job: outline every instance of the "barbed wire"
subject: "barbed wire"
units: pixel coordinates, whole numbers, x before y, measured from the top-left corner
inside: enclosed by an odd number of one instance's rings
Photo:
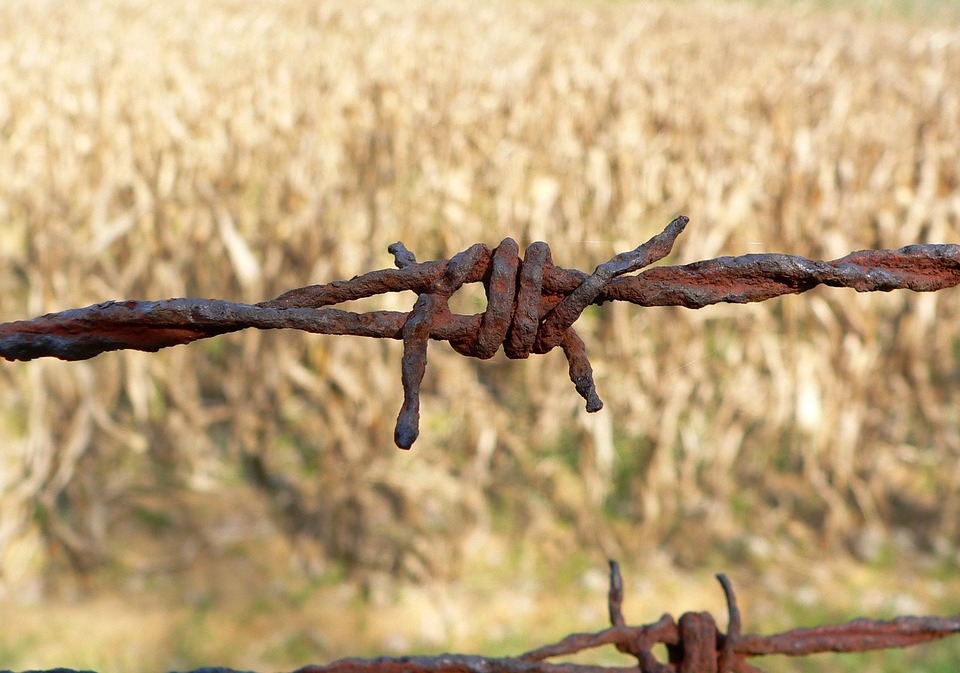
[[[819,285],[852,288],[860,292],[896,290],[934,291],[960,285],[960,244],[913,245],[895,250],[864,250],[830,262],[774,253],[718,258],[684,265],[657,267],[626,277],[666,257],[689,221],[681,215],[649,241],[598,266],[592,274],[555,266],[546,243],[532,243],[520,260],[517,243],[507,238],[494,249],[479,243],[449,259],[420,263],[401,242],[389,246],[397,268],[370,272],[347,280],[293,289],[272,300],[250,305],[215,299],[173,299],[161,301],[113,301],[0,325],[0,356],[12,361],[47,357],[78,361],[120,348],[151,351],[247,328],[269,329],[290,328],[315,333],[399,339],[403,340],[402,377],[404,399],[394,435],[399,447],[410,448],[418,435],[419,391],[426,365],[426,350],[429,339],[448,341],[461,354],[486,360],[502,348],[509,358],[520,359],[561,347],[568,360],[571,379],[591,412],[601,408],[583,341],[572,327],[587,305],[624,300],[640,306],[679,306],[697,308],[716,303],[758,302],[785,294],[805,292]],[[622,611],[623,585],[618,565],[611,560],[608,605],[611,628],[595,633],[573,634],[556,643],[510,658],[457,655],[339,660],[325,666],[305,666],[296,673],[443,673],[627,673],[754,673],[760,670],[746,660],[772,654],[799,656],[827,652],[856,652],[913,646],[960,632],[960,617],[900,617],[887,621],[859,619],[837,625],[797,629],[766,636],[741,633],[741,618],[732,586],[725,574],[717,576],[726,597],[729,623],[725,634],[709,612],[687,612],[677,620],[667,613],[654,623],[627,627]],[[406,289],[419,295],[411,312],[378,311],[355,313],[325,306]],[[587,665],[546,661],[610,644],[637,660],[635,667]],[[487,298],[486,311],[477,315],[453,314],[447,302],[465,283],[482,282]],[[666,646],[667,662],[660,662],[652,651],[656,645]],[[223,667],[198,669],[194,673],[234,673]]]
[[[495,249],[479,243],[449,259],[417,263],[415,255],[399,242],[388,247],[397,268],[372,271],[347,280],[293,289],[271,300],[252,305],[216,299],[179,298],[160,301],[112,301],[0,325],[0,355],[8,360],[29,360],[43,356],[78,361],[118,349],[153,351],[243,329],[297,329],[313,333],[399,339],[403,341],[401,376],[404,398],[395,429],[394,440],[400,448],[410,449],[419,434],[420,389],[427,363],[427,344],[430,339],[447,341],[458,353],[487,360],[502,347],[508,358],[522,359],[561,347],[568,361],[569,377],[591,413],[604,406],[598,395],[584,343],[572,326],[588,305],[622,300],[641,306],[680,306],[696,309],[712,304],[760,302],[784,294],[805,292],[819,285],[853,288],[859,292],[896,290],[935,291],[960,284],[960,244],[913,245],[895,250],[863,250],[832,261],[815,261],[800,256],[772,253],[717,258],[684,265],[657,267],[626,277],[666,257],[689,221],[681,214],[647,242],[596,267],[592,274],[555,266],[547,243],[536,242],[527,247],[521,261],[517,242],[507,237]],[[361,313],[323,307],[398,291],[413,291],[419,296],[410,312],[376,311]],[[474,315],[453,314],[447,302],[464,284],[482,282],[488,300],[485,312]]]
[[[718,573],[717,578],[724,592],[728,614],[727,633],[720,632],[715,618],[708,612],[686,612],[676,621],[667,613],[656,622],[636,627],[627,627],[622,612],[623,586],[618,563],[610,560],[610,585],[607,602],[612,628],[593,634],[573,634],[556,643],[521,655],[520,659],[541,661],[547,658],[568,655],[602,645],[613,644],[619,651],[636,657],[640,673],[759,673],[760,669],[745,661],[750,658],[771,655],[804,656],[821,653],[859,653],[876,650],[908,647],[946,637],[960,632],[960,615],[952,617],[923,617],[905,616],[886,621],[861,618],[837,625],[795,629],[772,635],[741,634],[741,616],[732,583],[726,575]],[[662,664],[651,651],[659,643],[667,647],[668,661]],[[321,673],[321,668],[310,672]]]
[[[665,613],[658,621],[638,626],[627,626],[622,611],[623,585],[618,563],[611,560],[608,605],[611,627],[598,632],[572,634],[555,643],[512,657],[491,658],[478,655],[444,654],[437,656],[414,656],[341,659],[326,665],[306,665],[293,673],[763,673],[746,659],[771,655],[802,656],[823,653],[856,653],[913,646],[947,637],[960,632],[960,617],[923,617],[905,616],[886,621],[861,618],[835,625],[794,629],[771,635],[741,634],[741,616],[732,584],[725,574],[716,575],[726,598],[728,624],[726,634],[718,628],[716,619],[708,612],[686,612],[677,620]],[[566,657],[608,645],[637,659],[636,666],[593,665],[546,661],[553,658]],[[242,673],[226,667],[204,667],[190,673]],[[658,645],[665,645],[667,660],[662,663],[652,651]],[[57,668],[44,673],[79,673],[65,668]]]

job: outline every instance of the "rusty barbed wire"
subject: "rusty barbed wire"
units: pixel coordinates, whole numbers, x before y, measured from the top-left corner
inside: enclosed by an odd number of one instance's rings
[[[292,673],[763,673],[746,659],[771,655],[802,656],[824,653],[856,653],[913,646],[947,637],[960,632],[960,617],[905,616],[886,621],[861,618],[835,625],[794,629],[771,635],[741,634],[740,614],[732,584],[725,574],[717,574],[726,599],[728,614],[726,634],[718,628],[716,619],[708,612],[685,612],[677,621],[668,612],[655,622],[637,626],[627,626],[621,611],[623,585],[618,563],[611,560],[608,607],[612,627],[595,633],[574,633],[555,643],[512,657],[491,658],[478,655],[444,654],[437,656],[413,656],[341,659],[326,665],[306,665]],[[546,661],[553,658],[566,657],[608,645],[637,659],[636,666],[593,665]],[[242,673],[226,667],[204,667],[190,673]],[[652,651],[657,644],[665,646],[668,660],[662,663]],[[65,668],[56,668],[45,673],[79,673]]]
[[[799,628],[772,635],[741,634],[741,618],[732,584],[726,575],[718,573],[717,578],[724,592],[728,613],[728,628],[725,634],[717,627],[715,618],[708,612],[686,612],[676,621],[667,613],[656,622],[635,627],[625,626],[621,610],[623,587],[618,562],[610,561],[610,587],[607,599],[612,628],[593,634],[573,634],[556,643],[520,655],[520,661],[537,661],[578,653],[588,649],[610,644],[637,659],[637,668],[625,669],[642,673],[759,673],[760,669],[747,662],[749,658],[771,655],[802,656],[821,653],[850,653],[909,647],[960,633],[960,615],[952,617],[923,617],[905,616],[886,621],[860,618],[842,624],[809,628]],[[665,645],[669,660],[662,664],[651,651],[658,644]],[[329,669],[314,668],[309,673],[329,673]],[[621,669],[611,668],[602,669],[610,672]]]
[[[666,257],[689,221],[681,214],[649,241],[596,267],[592,274],[555,266],[547,243],[536,242],[527,247],[521,261],[517,242],[507,237],[495,249],[479,243],[449,259],[417,263],[415,255],[399,242],[388,247],[397,268],[369,272],[347,280],[293,289],[271,300],[251,305],[216,299],[171,299],[163,301],[113,301],[0,325],[0,355],[9,360],[28,360],[40,357],[80,360],[118,349],[152,351],[247,328],[270,329],[291,328],[314,333],[398,339],[403,341],[401,376],[404,398],[395,429],[395,443],[408,450],[418,437],[420,408],[419,393],[427,362],[427,344],[430,339],[448,341],[458,353],[487,360],[502,347],[507,358],[520,359],[561,347],[568,361],[570,379],[592,413],[604,405],[598,396],[584,342],[572,327],[588,305],[622,300],[641,306],[682,306],[696,309],[719,302],[742,303],[763,301],[784,294],[805,292],[819,285],[853,288],[859,292],[896,290],[935,291],[960,284],[960,244],[911,245],[897,250],[863,250],[832,261],[815,261],[799,256],[771,253],[718,258],[684,265],[657,267],[626,277]],[[379,311],[359,313],[323,307],[405,289],[419,295],[410,313]],[[475,316],[451,313],[448,299],[466,283],[482,282],[487,296],[487,310]]]

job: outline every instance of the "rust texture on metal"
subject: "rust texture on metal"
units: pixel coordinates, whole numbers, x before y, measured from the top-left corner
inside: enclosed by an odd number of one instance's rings
[[[568,359],[570,379],[592,413],[602,408],[584,343],[572,326],[588,305],[621,300],[641,306],[679,306],[697,308],[716,303],[760,302],[784,294],[805,292],[819,285],[853,288],[859,292],[895,290],[933,291],[960,285],[960,244],[911,245],[897,250],[863,250],[829,262],[782,254],[757,254],[718,258],[684,265],[655,267],[630,276],[667,256],[688,222],[686,216],[678,216],[660,233],[630,252],[620,253],[588,274],[554,265],[548,245],[539,241],[528,246],[520,260],[518,243],[508,237],[493,249],[478,243],[450,259],[418,263],[413,253],[399,242],[388,247],[397,268],[369,272],[347,280],[299,288],[258,304],[183,298],[160,301],[113,301],[0,325],[0,356],[12,361],[51,356],[66,360],[86,359],[108,351],[126,349],[152,351],[247,328],[270,329],[291,328],[314,333],[398,339],[403,341],[402,374],[403,402],[395,430],[395,441],[402,449],[411,447],[419,433],[419,392],[427,362],[427,344],[430,339],[448,341],[458,353],[483,359],[491,358],[501,347],[508,358],[521,359],[560,347]],[[342,302],[406,290],[419,295],[411,312],[381,311],[358,313],[328,307]],[[483,283],[487,297],[486,311],[476,315],[453,314],[447,302],[465,283]]]
[[[621,611],[623,584],[617,563],[611,560],[608,605],[612,627],[594,634],[573,634],[556,643],[521,655],[520,659],[542,661],[548,658],[566,656],[611,643],[620,651],[635,657],[638,665],[633,670],[642,673],[754,673],[761,671],[746,660],[767,655],[803,656],[820,653],[850,653],[908,647],[943,638],[960,632],[960,615],[952,617],[900,617],[887,621],[860,619],[837,625],[795,629],[772,635],[741,634],[741,616],[732,584],[726,575],[717,575],[726,599],[728,614],[726,634],[720,631],[713,616],[706,612],[684,613],[677,622],[667,613],[656,622],[636,627],[625,626]],[[669,661],[661,663],[651,651],[658,643],[666,647]]]
[[[638,626],[625,626],[621,608],[623,585],[618,564],[611,560],[608,605],[612,627],[598,632],[572,634],[553,644],[513,657],[490,658],[477,655],[447,654],[436,656],[409,656],[366,659],[352,658],[338,660],[326,665],[310,665],[297,669],[296,673],[761,673],[760,669],[746,660],[767,655],[803,656],[820,653],[850,653],[908,647],[943,638],[960,632],[960,617],[901,617],[887,621],[860,619],[837,625],[795,629],[767,636],[740,633],[740,615],[732,585],[724,574],[717,575],[726,597],[728,614],[726,634],[718,628],[716,619],[709,612],[686,612],[677,620],[667,613],[655,622]],[[609,645],[637,660],[632,666],[594,665],[546,661],[558,657],[566,657]],[[192,673],[241,673],[227,667],[195,669]],[[666,647],[667,661],[660,661],[652,651],[658,644]],[[64,673],[77,673],[66,669],[54,669]]]

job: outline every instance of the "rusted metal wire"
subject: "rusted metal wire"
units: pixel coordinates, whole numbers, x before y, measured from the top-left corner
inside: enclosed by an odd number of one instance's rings
[[[548,658],[569,655],[612,643],[618,650],[636,656],[640,673],[700,673],[755,672],[760,670],[748,663],[745,659],[768,655],[802,656],[825,652],[848,653],[907,647],[942,638],[960,632],[960,617],[901,617],[888,621],[860,619],[838,625],[796,629],[768,636],[740,634],[740,615],[732,585],[725,575],[719,573],[718,578],[726,596],[728,611],[728,630],[725,634],[717,628],[715,619],[707,612],[685,613],[677,622],[667,613],[656,622],[636,627],[627,627],[612,618],[612,628],[594,634],[574,634],[557,643],[521,655],[520,659],[526,661],[542,661]],[[619,605],[622,598],[622,583],[617,564],[611,561],[611,582],[609,600],[611,617],[619,614]],[[651,649],[658,644],[666,645],[669,662],[661,664],[653,654]]]
[[[399,339],[403,341],[402,376],[404,399],[395,429],[395,442],[402,448],[410,448],[419,434],[419,392],[426,366],[428,339],[448,341],[458,353],[483,359],[490,358],[502,347],[508,358],[521,359],[560,347],[568,358],[570,379],[592,413],[602,407],[583,342],[572,326],[588,305],[623,300],[642,306],[682,306],[694,309],[720,302],[737,303],[758,302],[785,294],[805,292],[819,285],[853,288],[859,292],[895,290],[934,291],[960,284],[960,244],[911,245],[897,250],[862,250],[833,261],[815,261],[785,254],[753,254],[650,269],[633,276],[626,276],[666,257],[689,220],[680,215],[658,234],[634,250],[617,255],[588,274],[555,266],[547,245],[539,241],[528,246],[521,261],[517,243],[508,237],[493,249],[478,243],[450,259],[419,263],[401,242],[390,245],[397,269],[382,269],[346,280],[294,289],[271,300],[252,305],[213,299],[173,299],[162,301],[113,301],[47,315],[31,320],[0,324],[0,355],[11,361],[49,356],[75,361],[118,349],[152,351],[251,327],[261,329],[293,328],[315,333]],[[383,311],[360,313],[322,307],[406,289],[419,294],[410,313]],[[447,300],[466,283],[483,283],[487,298],[487,309],[480,315],[452,314]]]
[[[619,650],[637,658],[639,673],[756,673],[761,670],[748,663],[747,659],[768,655],[804,656],[819,653],[853,653],[907,647],[943,638],[960,632],[960,615],[952,617],[920,617],[906,616],[887,621],[860,619],[837,625],[795,629],[767,636],[740,633],[741,618],[732,584],[725,574],[716,575],[725,593],[728,612],[728,629],[725,634],[717,627],[715,618],[707,612],[684,613],[677,622],[667,613],[656,622],[636,627],[624,626],[620,606],[624,595],[618,563],[611,561],[610,586],[608,602],[612,628],[592,634],[572,634],[557,643],[520,655],[522,661],[542,661],[548,658],[566,656],[611,643]],[[663,664],[652,654],[652,648],[659,644],[666,645],[669,660]],[[311,673],[326,673],[326,669],[316,668]]]
[[[763,673],[746,659],[770,655],[803,656],[820,653],[853,653],[909,647],[960,633],[960,617],[900,617],[887,621],[860,619],[837,625],[795,629],[767,636],[740,633],[740,615],[732,585],[724,574],[716,575],[727,599],[728,627],[726,634],[720,630],[714,617],[709,612],[686,612],[677,621],[668,613],[655,622],[638,626],[626,626],[621,612],[623,585],[618,564],[611,560],[608,605],[612,627],[598,632],[571,634],[557,642],[514,657],[490,658],[477,655],[445,654],[437,656],[384,657],[369,659],[347,658],[324,665],[310,665],[297,669],[296,673]],[[612,666],[551,662],[546,659],[569,656],[609,644],[637,659],[636,666]],[[197,669],[191,673],[241,673],[232,669],[219,667]],[[665,645],[668,661],[662,662],[651,651],[658,645]],[[54,669],[64,673],[77,673],[67,669]]]

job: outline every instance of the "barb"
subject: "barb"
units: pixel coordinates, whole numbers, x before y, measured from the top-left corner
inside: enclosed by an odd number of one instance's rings
[[[297,329],[313,333],[398,339],[403,341],[402,380],[404,399],[395,430],[395,442],[402,448],[410,448],[419,434],[419,392],[427,362],[427,342],[431,339],[448,341],[458,353],[483,359],[491,358],[501,346],[508,358],[521,359],[561,347],[569,363],[569,377],[591,413],[604,405],[597,393],[585,345],[572,326],[588,305],[623,300],[641,306],[682,306],[694,309],[719,302],[740,303],[763,301],[784,294],[805,292],[819,285],[853,288],[859,292],[895,290],[934,291],[960,284],[960,244],[915,245],[895,250],[864,250],[830,262],[780,254],[757,254],[719,258],[678,266],[655,267],[627,277],[667,256],[689,220],[680,215],[661,232],[634,250],[617,255],[588,274],[555,266],[545,242],[532,243],[520,260],[518,244],[508,237],[494,249],[478,243],[450,259],[421,262],[399,242],[390,246],[397,268],[370,272],[348,280],[293,289],[271,300],[252,305],[213,299],[173,299],[162,301],[112,301],[23,321],[0,324],[0,355],[9,360],[28,360],[46,356],[75,361],[118,349],[151,351],[243,329]],[[376,311],[358,314],[325,306],[406,289],[419,294],[411,313]],[[465,283],[483,282],[488,308],[480,315],[461,315],[450,312],[448,300]]]
[[[772,635],[741,635],[741,618],[732,584],[725,574],[716,575],[726,597],[728,612],[728,629],[726,634],[720,631],[713,616],[706,612],[684,613],[677,622],[667,613],[656,622],[635,627],[625,626],[620,608],[623,597],[623,586],[618,564],[610,560],[610,585],[608,603],[612,627],[596,633],[573,634],[556,643],[523,654],[519,658],[524,661],[542,661],[548,658],[567,656],[608,644],[637,658],[638,666],[630,670],[647,673],[757,673],[761,670],[749,663],[746,659],[769,655],[802,656],[826,652],[848,653],[907,647],[943,638],[960,632],[960,617],[900,617],[887,621],[860,619],[837,625],[795,629]],[[658,643],[667,646],[668,662],[660,662],[651,651]]]
[[[326,665],[307,665],[293,673],[762,673],[760,669],[748,663],[747,659],[767,655],[803,656],[817,653],[838,652],[848,653],[908,647],[960,633],[960,617],[901,617],[888,621],[860,619],[837,625],[795,629],[774,635],[740,635],[740,615],[732,585],[724,574],[717,575],[727,601],[729,625],[726,635],[718,629],[714,617],[708,612],[685,612],[677,622],[667,613],[656,622],[639,626],[624,626],[620,606],[623,596],[623,586],[617,562],[610,561],[610,586],[608,598],[612,628],[594,633],[571,634],[560,641],[515,657],[491,658],[475,655],[447,654],[431,657],[424,656],[384,657],[369,659],[342,659]],[[637,665],[629,667],[547,662],[546,659],[568,656],[609,644],[637,658]],[[193,673],[241,673],[226,667],[196,669]],[[651,651],[660,643],[666,647],[668,660],[661,663]],[[71,673],[70,669],[57,668],[60,672]]]

